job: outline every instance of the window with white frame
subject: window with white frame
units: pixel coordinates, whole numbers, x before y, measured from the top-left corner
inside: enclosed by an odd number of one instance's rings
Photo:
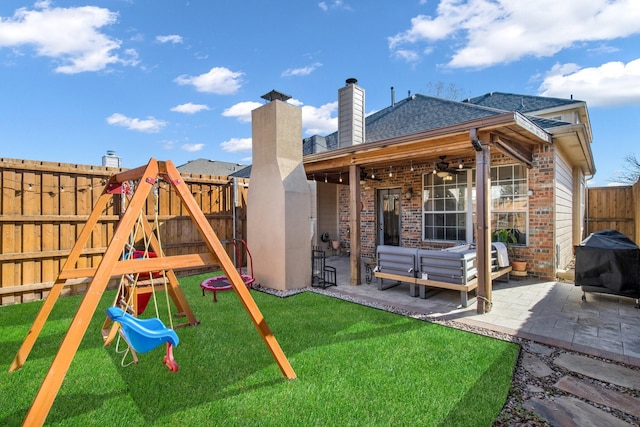
[[[474,235],[476,204],[475,170],[463,170],[458,173],[443,177],[431,173],[423,175],[423,240],[435,240],[459,242],[472,242],[476,239]],[[518,240],[517,244],[527,245],[527,223],[528,201],[527,172],[525,167],[516,164],[491,167],[491,206],[492,212],[491,229],[507,228],[512,230]]]
[[[441,177],[435,174],[425,174],[423,180],[423,240],[467,241],[468,232],[467,219],[467,212],[469,208],[468,197],[468,184],[466,170],[459,173]]]
[[[491,230],[506,229],[512,230],[517,240],[516,244],[527,245],[527,239],[528,185],[527,176],[527,172],[524,166],[515,164],[493,167],[491,169],[491,208],[492,212],[491,225]]]

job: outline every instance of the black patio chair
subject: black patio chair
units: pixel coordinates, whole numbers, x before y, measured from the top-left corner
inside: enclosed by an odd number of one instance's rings
[[[326,265],[326,257],[324,251],[316,248],[312,249],[312,268],[311,285],[315,287],[320,287],[324,289],[329,286],[337,286],[337,273],[335,267]]]

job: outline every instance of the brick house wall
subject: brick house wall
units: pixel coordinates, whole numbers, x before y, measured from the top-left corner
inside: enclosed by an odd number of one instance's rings
[[[529,246],[514,248],[516,258],[527,261],[529,275],[540,278],[551,279],[555,277],[554,200],[554,155],[552,146],[540,146],[533,154],[533,167],[528,172],[528,188],[534,192],[528,199],[529,233]],[[393,169],[393,177],[389,178],[385,173],[382,181],[368,180],[361,192],[362,209],[361,214],[361,251],[363,257],[373,258],[375,254],[377,235],[376,193],[378,189],[391,188],[401,188],[402,194],[411,186],[414,194],[410,200],[401,197],[401,246],[424,248],[444,248],[451,244],[428,241],[422,241],[422,176],[432,170],[432,166],[428,164],[419,166],[415,165],[413,172],[407,167]],[[342,247],[349,249],[349,186],[340,185],[338,193],[339,201],[339,228]],[[513,163],[510,158],[497,153],[491,160],[492,166]],[[376,171],[382,176],[383,171]]]

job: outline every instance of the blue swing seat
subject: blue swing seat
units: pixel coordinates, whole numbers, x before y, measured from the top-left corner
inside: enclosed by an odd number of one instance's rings
[[[120,323],[124,337],[130,346],[138,353],[145,353],[165,343],[168,343],[174,346],[178,345],[179,339],[175,331],[165,326],[162,321],[156,318],[144,319],[139,319],[122,310],[120,307],[109,307],[106,311],[107,315],[112,321]]]

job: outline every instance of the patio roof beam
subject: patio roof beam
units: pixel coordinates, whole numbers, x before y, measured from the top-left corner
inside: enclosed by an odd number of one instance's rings
[[[315,161],[305,162],[305,170],[307,174],[323,173],[329,170],[346,171],[350,165],[382,166],[395,165],[399,163],[407,163],[410,158],[415,164],[424,161],[432,161],[442,155],[453,155],[457,157],[469,157],[473,154],[468,144],[468,139],[461,136],[441,139],[434,141],[420,141],[407,144],[387,146],[363,149],[340,156],[327,159],[319,159]]]
[[[493,133],[491,139],[492,143],[498,147],[503,152],[514,159],[524,164],[529,168],[533,168],[533,154],[531,150],[518,142],[509,139],[498,133]]]
[[[471,129],[469,135],[470,143],[476,152],[476,189],[477,193],[476,216],[477,223],[476,236],[477,270],[478,281],[477,296],[477,314],[483,314],[491,311],[492,303],[491,272],[490,268],[491,258],[491,222],[490,179],[491,135],[485,133],[479,134],[476,129]]]

